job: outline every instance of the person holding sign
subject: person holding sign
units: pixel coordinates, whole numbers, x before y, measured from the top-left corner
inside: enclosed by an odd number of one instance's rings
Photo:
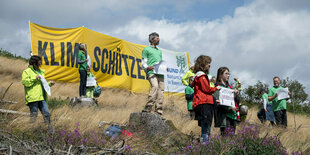
[[[257,114],[258,117],[261,122],[264,123],[268,119],[273,127],[275,119],[272,107],[271,102],[268,101],[268,94],[266,94],[266,90],[265,89],[261,89],[260,92],[262,96],[263,102],[263,107]]]
[[[87,73],[87,63],[88,59],[86,57],[86,44],[82,43],[80,43],[79,46],[78,60],[77,61],[79,65],[80,82],[79,91],[79,96],[81,97],[86,95],[86,89]]]
[[[161,62],[162,62],[162,51],[156,47],[159,45],[159,40],[160,42],[159,36],[156,32],[152,32],[154,33],[149,34],[149,38],[150,46],[144,48],[142,52],[142,67],[146,72],[147,78],[151,85],[151,88],[148,96],[148,100],[143,110],[143,112],[151,112],[154,105],[155,105],[155,112],[160,115],[162,115],[163,111],[164,91],[164,75],[156,73],[155,72],[153,67]]]
[[[214,109],[214,103],[212,94],[217,90],[221,89],[221,87],[220,86],[216,87],[210,87],[210,83],[209,79],[207,75],[209,72],[211,60],[211,57],[203,55],[201,55],[196,59],[194,69],[195,76],[194,80],[192,84],[194,88],[194,94],[193,101],[192,105],[195,112],[195,120],[198,120],[198,124],[201,128],[201,136],[203,140],[203,142],[205,142],[209,139],[211,131],[211,126],[213,117]]]
[[[43,86],[41,79],[44,78],[45,74],[45,70],[41,69],[40,67],[42,62],[41,61],[41,57],[37,56],[31,56],[28,68],[23,71],[22,76],[22,84],[24,85],[26,106],[29,106],[30,112],[30,122],[32,123],[36,121],[36,118],[38,114],[38,109],[39,109],[44,117],[44,120],[46,124],[48,124],[50,129],[52,129],[50,118],[50,113],[46,102],[47,100],[47,93]],[[54,85],[55,83],[56,82],[52,81],[47,84],[50,86]]]
[[[276,77],[273,78],[274,86],[269,89],[268,96],[268,100],[272,102],[272,105],[274,113],[276,124],[276,125],[281,126],[285,128],[287,127],[287,122],[286,105],[286,99],[284,99],[278,98],[278,94],[280,90],[284,89],[284,88],[280,86],[280,78],[276,76]],[[289,92],[286,93],[289,94]]]
[[[239,106],[238,105],[235,101],[238,96],[239,92],[235,89],[233,90],[231,85],[229,83],[229,79],[230,75],[229,70],[227,67],[220,67],[217,72],[217,78],[215,86],[219,86],[223,88],[224,92],[222,92],[227,94],[225,99],[219,97],[222,96],[226,96],[223,94],[221,95],[220,91],[217,91],[214,95],[216,99],[218,104],[215,107],[215,115],[214,113],[215,119],[215,127],[220,127],[221,135],[225,135],[229,132],[235,133],[236,125],[238,119],[240,120],[239,110]],[[227,130],[229,129],[233,130],[231,131]],[[231,94],[232,92],[232,96],[231,98]]]

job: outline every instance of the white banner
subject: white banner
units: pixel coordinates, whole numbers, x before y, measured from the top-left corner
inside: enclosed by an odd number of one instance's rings
[[[164,82],[165,92],[169,92],[184,93],[186,86],[183,85],[181,80],[185,73],[189,70],[188,65],[189,67],[189,61],[188,63],[189,58],[187,56],[187,52],[176,52],[164,49],[160,49],[162,50],[162,58],[164,62],[164,66],[167,66],[163,68],[167,70],[166,73],[165,75],[164,73]]]
[[[220,105],[235,107],[234,95],[234,91],[233,89],[221,88],[219,94]]]

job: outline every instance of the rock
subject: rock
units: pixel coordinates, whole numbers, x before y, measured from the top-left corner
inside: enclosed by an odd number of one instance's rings
[[[129,124],[130,128],[138,129],[143,129],[149,137],[151,137],[157,134],[164,134],[168,133],[169,129],[169,127],[165,122],[167,121],[163,119],[160,115],[147,112],[137,112],[135,113],[131,113],[130,115]]]
[[[79,97],[75,97],[71,99],[69,105],[74,106],[79,106],[88,107],[97,106],[97,100],[91,98],[85,97],[77,98]]]
[[[135,112],[137,113],[132,113],[130,114],[129,123],[129,130],[135,134],[139,134],[147,139],[153,144],[151,144],[152,148],[152,151],[156,152],[160,152],[162,153],[164,152],[170,154],[183,147],[190,143],[190,136],[183,133],[176,128],[171,120],[167,120],[163,119],[161,115],[151,113],[147,112]]]

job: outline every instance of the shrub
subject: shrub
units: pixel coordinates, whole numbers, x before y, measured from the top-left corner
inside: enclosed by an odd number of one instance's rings
[[[66,98],[65,100],[60,98],[61,97],[57,98],[59,99],[55,98],[48,99],[48,102],[47,103],[49,108],[51,109],[55,109],[60,108],[67,104],[69,102]]]
[[[228,132],[225,136],[213,135],[210,140],[204,143],[200,143],[195,141],[190,145],[184,147],[181,154],[225,154],[229,155],[250,154],[287,154],[287,152],[280,142],[277,136],[272,137],[267,135],[260,139],[259,135],[258,127],[254,125],[249,125],[247,122],[241,125],[239,130],[235,134],[232,132]]]

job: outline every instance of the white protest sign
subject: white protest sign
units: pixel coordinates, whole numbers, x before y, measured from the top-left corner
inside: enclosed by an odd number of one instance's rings
[[[86,86],[87,87],[97,86],[96,85],[96,78],[94,77],[87,77]]]
[[[51,95],[50,87],[48,83],[44,77],[45,76],[43,76],[39,74],[40,78],[41,81],[44,89],[49,96]]]
[[[161,60],[163,61],[161,61],[158,63],[154,65],[154,72],[157,74],[162,74],[163,75],[167,73],[167,67],[165,61]]]
[[[189,57],[187,52],[177,52],[164,49],[160,48],[161,51],[162,49],[162,59],[165,67],[163,67],[164,72],[164,85],[165,89],[164,90],[165,92],[169,92],[184,93],[186,86],[183,85],[181,80],[184,75],[188,70],[189,61]]]
[[[290,98],[289,94],[287,93],[289,92],[288,88],[282,88],[284,89],[279,89],[277,93],[278,93],[278,100],[280,100]]]
[[[221,91],[220,89],[219,95],[220,105],[235,107],[234,94],[234,90],[225,88],[221,88]]]

